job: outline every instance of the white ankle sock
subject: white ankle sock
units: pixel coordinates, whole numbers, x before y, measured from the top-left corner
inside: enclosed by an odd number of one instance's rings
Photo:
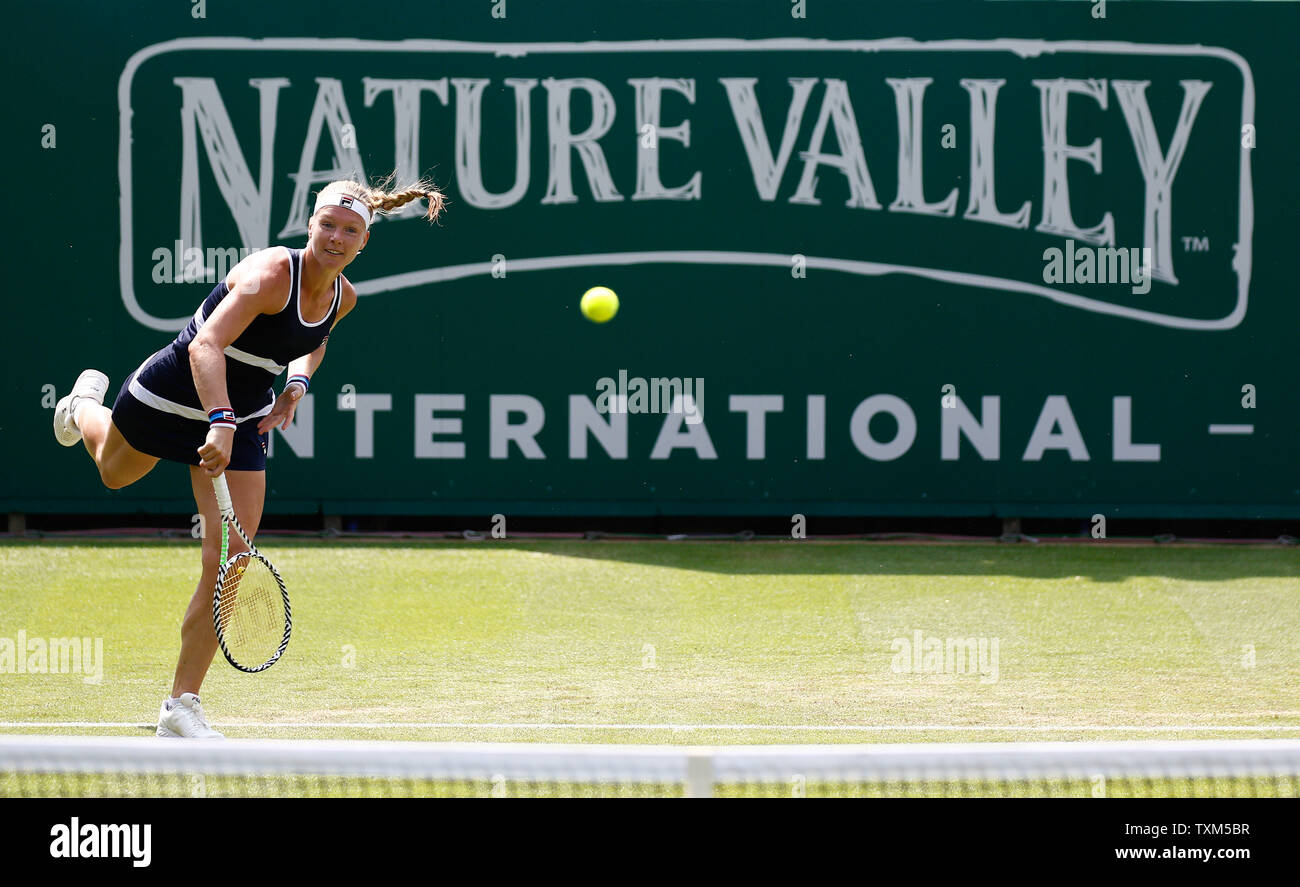
[[[93,403],[92,399],[83,396],[77,398],[74,402],[71,412],[71,418],[75,426],[79,428],[79,412],[89,403]]]

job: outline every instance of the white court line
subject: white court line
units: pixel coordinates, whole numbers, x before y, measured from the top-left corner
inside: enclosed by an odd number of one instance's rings
[[[613,724],[416,722],[284,722],[264,723],[260,722],[214,721],[213,726],[230,728],[291,729],[435,729],[670,731],[750,731],[851,732],[1064,732],[1072,731],[1103,732],[1255,732],[1300,731],[1300,725],[1203,725],[1189,724],[1157,725],[820,725],[720,724]],[[110,722],[64,722],[14,721],[0,723],[0,728],[125,728],[152,729],[156,723]]]

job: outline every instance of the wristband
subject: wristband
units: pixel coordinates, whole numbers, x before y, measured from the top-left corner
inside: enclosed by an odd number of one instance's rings
[[[297,383],[301,384],[303,390],[302,393],[304,395],[308,392],[310,380],[308,376],[301,374],[295,374],[289,378],[285,388],[286,392],[291,384]]]
[[[230,407],[213,408],[208,413],[208,419],[210,424],[210,428],[228,428],[232,430],[236,430],[236,417],[234,412]]]

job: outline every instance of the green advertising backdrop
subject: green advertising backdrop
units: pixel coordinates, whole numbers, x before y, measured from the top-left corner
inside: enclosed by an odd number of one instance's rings
[[[313,192],[333,177],[431,172],[451,201],[438,227],[408,213],[381,221],[348,274],[362,298],[335,333],[293,430],[272,435],[267,510],[426,514],[864,514],[1292,517],[1300,514],[1294,338],[1300,319],[1294,284],[1296,100],[1294,4],[1112,3],[1100,20],[1089,3],[806,4],[758,3],[508,3],[501,19],[486,2],[374,4],[364,20],[350,3],[304,3],[282,11],[237,3],[175,4],[57,4],[25,10],[34,36],[11,47],[9,168],[15,171],[11,244],[0,504],[6,511],[189,511],[187,472],[170,463],[124,491],[105,491],[84,452],[59,448],[50,435],[51,407],[85,365],[103,369],[117,386],[186,322],[233,257],[271,245],[303,246]],[[597,326],[577,311],[582,292],[608,285],[622,298],[617,318]]]

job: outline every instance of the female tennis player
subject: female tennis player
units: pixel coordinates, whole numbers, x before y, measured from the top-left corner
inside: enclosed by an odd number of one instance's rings
[[[205,528],[221,526],[211,478],[226,473],[235,511],[250,537],[256,534],[264,506],[267,439],[271,427],[287,429],[322,360],[331,329],[356,306],[357,293],[342,273],[368,242],[374,216],[422,198],[428,202],[427,220],[436,220],[444,205],[443,193],[423,179],[408,188],[389,192],[386,181],[373,188],[351,181],[333,181],[319,193],[308,227],[308,243],[302,250],[281,247],[263,250],[246,257],[212,290],[178,338],[143,362],[122,384],[112,411],[102,405],[110,382],[102,372],[86,369],[55,409],[54,432],[60,444],[70,447],[83,440],[107,488],[120,489],[144,477],[162,459],[188,464],[193,494]],[[218,647],[212,620],[212,602],[219,564],[220,532],[205,532],[202,542],[202,573],[181,626],[181,647],[170,696],[162,704],[157,731],[159,737],[222,738],[207,723],[197,694]],[[287,368],[289,378],[277,398],[271,384]],[[229,554],[248,549],[233,533]]]

